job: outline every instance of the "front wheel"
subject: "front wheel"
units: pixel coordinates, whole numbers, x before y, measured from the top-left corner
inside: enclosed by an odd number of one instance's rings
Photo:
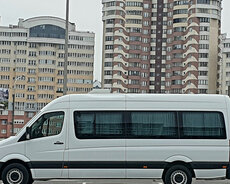
[[[12,163],[14,164],[10,164],[3,169],[2,174],[2,180],[4,184],[28,184],[29,182],[29,177],[30,179],[29,173],[25,166],[21,165],[23,164],[16,163]]]
[[[192,182],[192,175],[190,171],[187,167],[180,165],[175,165],[168,169],[168,170],[165,175],[165,178],[163,178],[165,184],[191,184]]]

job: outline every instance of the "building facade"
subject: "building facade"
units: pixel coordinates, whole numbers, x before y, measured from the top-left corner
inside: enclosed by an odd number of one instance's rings
[[[18,25],[11,25],[8,27],[0,26],[0,89],[4,89],[8,91],[8,114],[11,114],[13,100],[11,95],[15,94],[15,109],[22,118],[23,123],[17,123],[23,126],[32,116],[34,114],[55,98],[63,95],[64,66],[65,22],[66,20],[54,17],[36,17],[25,20],[20,19]],[[68,70],[67,75],[68,81],[67,86],[68,90],[67,94],[76,93],[87,93],[92,90],[93,86],[94,51],[94,46],[95,34],[90,32],[84,32],[76,31],[76,27],[74,23],[69,23]],[[2,121],[5,127],[5,121],[8,126],[10,120],[0,115],[0,121]],[[0,138],[4,134],[5,130],[2,130],[2,135],[0,131]],[[19,111],[25,112],[22,115]],[[28,119],[24,118],[25,116],[29,117]],[[21,119],[15,119],[15,122]]]
[[[102,0],[103,6],[103,28],[104,32],[103,49],[102,84],[104,88],[111,89],[112,92],[135,93],[219,93],[218,72],[220,58],[218,54],[220,41],[221,0]]]
[[[220,82],[221,86],[221,94],[228,95],[230,94],[230,60],[230,38],[227,37],[227,34],[222,34],[221,37],[221,47],[220,45],[221,51],[221,61],[220,74],[221,78]]]
[[[11,126],[12,118],[12,111],[8,110],[3,110],[5,111],[0,111],[0,139],[3,139],[11,136],[12,134],[12,124]],[[35,115],[35,112],[19,111],[15,111],[14,121],[14,125],[13,130],[14,128],[14,134],[20,131],[23,126]]]

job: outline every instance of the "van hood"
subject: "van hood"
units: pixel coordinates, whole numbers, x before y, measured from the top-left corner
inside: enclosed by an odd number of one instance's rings
[[[8,138],[1,141],[0,142],[0,147],[6,146],[12,144],[16,142],[17,138],[16,136],[12,136]]]

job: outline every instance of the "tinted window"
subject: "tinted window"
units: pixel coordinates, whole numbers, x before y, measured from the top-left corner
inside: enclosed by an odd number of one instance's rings
[[[177,138],[178,136],[178,128],[176,120],[176,113],[174,112],[131,112],[130,118],[131,122],[131,123],[128,124],[127,136],[133,138]]]
[[[31,127],[31,139],[43,137],[57,135],[61,132],[64,120],[64,112],[50,112],[52,113],[47,113],[41,116]]]
[[[226,137],[225,123],[224,122],[223,114],[219,112],[183,112],[179,111],[173,112],[164,111],[166,112],[158,111],[150,112],[138,111],[132,112],[128,111],[124,112],[102,112],[96,111],[98,112],[74,112],[75,132],[77,137],[81,139],[109,138],[145,139],[187,139],[191,138],[200,139],[198,138],[207,139],[225,139]]]
[[[30,37],[36,37],[53,38],[64,39],[65,37],[65,29],[62,28],[54,25],[44,24],[46,25],[40,25],[30,28]]]
[[[226,138],[225,126],[224,121],[223,114],[218,112],[182,112],[182,125],[183,129],[182,134],[182,138]]]
[[[75,112],[74,115],[75,129],[76,135],[77,137],[82,139],[87,138],[119,138],[124,137],[123,128],[123,113],[121,112]]]

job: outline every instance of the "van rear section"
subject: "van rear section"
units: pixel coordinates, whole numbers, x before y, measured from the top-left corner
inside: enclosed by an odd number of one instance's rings
[[[229,179],[230,179],[230,139],[229,142],[229,162],[226,172],[226,178]]]

